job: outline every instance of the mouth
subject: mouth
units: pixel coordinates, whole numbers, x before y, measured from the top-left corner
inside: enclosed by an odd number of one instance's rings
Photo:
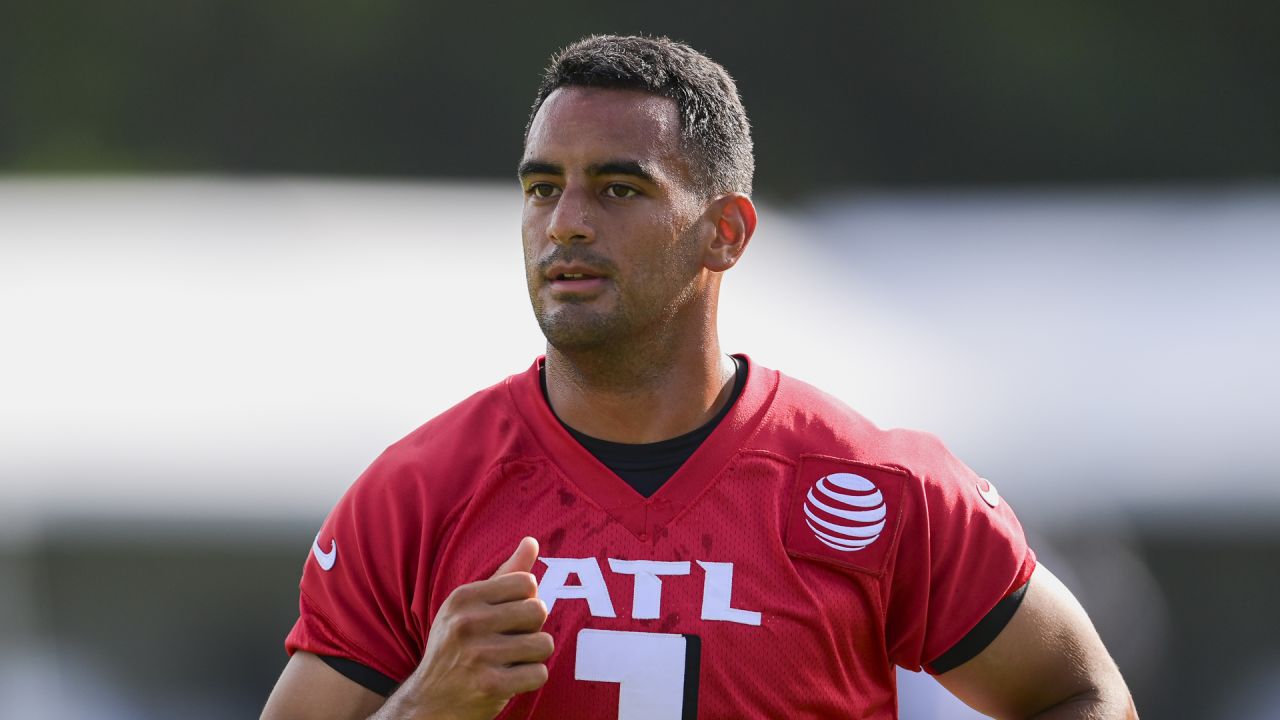
[[[583,266],[564,266],[559,265],[551,267],[545,276],[551,291],[555,294],[587,294],[599,292],[609,280],[602,271]]]

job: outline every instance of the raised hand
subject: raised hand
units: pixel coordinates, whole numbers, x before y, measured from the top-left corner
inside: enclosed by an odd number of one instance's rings
[[[552,636],[540,630],[547,617],[546,605],[537,597],[537,581],[530,572],[539,552],[536,539],[525,536],[512,554],[490,578],[457,587],[447,598],[433,621],[423,659],[415,671],[374,718],[420,718],[424,720],[489,720],[499,713],[514,694],[539,689],[547,680],[545,661],[554,650]]]

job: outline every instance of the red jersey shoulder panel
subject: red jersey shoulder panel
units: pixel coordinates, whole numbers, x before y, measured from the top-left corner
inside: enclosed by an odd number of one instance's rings
[[[955,457],[935,435],[912,430],[879,428],[847,405],[810,385],[782,375],[769,426],[756,438],[760,448],[799,461],[787,527],[787,548],[793,556],[881,576],[887,643],[893,661],[908,668],[918,670],[953,646],[1002,599],[1027,581],[1036,563],[1021,526],[1008,503],[1001,501],[993,486]]]
[[[285,641],[289,654],[298,650],[353,659],[400,682],[411,673],[424,652],[427,632],[421,610],[432,602],[419,589],[430,588],[438,553],[447,543],[452,520],[465,509],[477,485],[507,458],[521,453],[519,425],[505,387],[509,379],[472,395],[388,447],[348,489],[324,522],[304,567],[300,588],[300,617]]]

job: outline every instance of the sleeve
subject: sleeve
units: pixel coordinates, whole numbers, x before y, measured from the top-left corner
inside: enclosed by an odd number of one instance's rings
[[[414,609],[425,604],[429,578],[425,576],[431,531],[428,506],[424,501],[417,469],[393,458],[389,449],[347,491],[324,522],[305,561],[300,587],[299,618],[284,642],[288,654],[303,650],[322,656],[345,658],[381,673],[398,683],[404,681],[420,662],[425,646],[426,630]]]
[[[903,530],[893,560],[886,609],[886,639],[891,661],[908,669],[940,672],[932,663],[958,644],[1004,600],[1024,587],[1035,567],[1035,558],[1016,516],[996,488],[949,453],[936,438],[921,435],[925,471],[915,475],[919,482],[906,491]]]

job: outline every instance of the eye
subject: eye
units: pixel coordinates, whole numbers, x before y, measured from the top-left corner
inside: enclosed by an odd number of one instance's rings
[[[559,188],[550,183],[542,182],[538,182],[530,185],[526,190],[526,194],[539,199],[545,199],[557,196],[560,192]]]
[[[640,194],[638,190],[630,186],[618,183],[614,183],[607,186],[604,191],[607,196],[613,198],[627,198],[636,196]]]

